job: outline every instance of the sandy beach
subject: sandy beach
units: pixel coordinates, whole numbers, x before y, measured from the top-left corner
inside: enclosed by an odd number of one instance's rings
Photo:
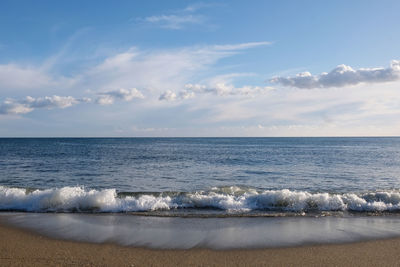
[[[0,228],[0,266],[400,266],[400,239],[380,240],[347,244],[309,246],[286,248],[243,250],[228,250],[220,251],[204,249],[176,250],[155,250],[143,248],[124,247],[113,244],[93,244],[51,239],[25,230],[2,224]]]

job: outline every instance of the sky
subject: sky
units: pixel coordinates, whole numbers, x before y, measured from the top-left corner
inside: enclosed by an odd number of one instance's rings
[[[1,0],[0,5],[0,137],[177,137],[240,136],[400,136],[400,22],[399,18],[400,0],[306,1],[88,1]]]

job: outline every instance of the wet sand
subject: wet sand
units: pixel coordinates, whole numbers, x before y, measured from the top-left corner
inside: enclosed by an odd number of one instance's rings
[[[277,248],[246,250],[216,250],[200,249],[178,250],[157,250],[151,249],[119,246],[114,244],[94,244],[52,239],[7,225],[0,224],[0,266],[379,266],[400,266],[400,239],[378,240],[347,244],[307,246],[288,248]]]

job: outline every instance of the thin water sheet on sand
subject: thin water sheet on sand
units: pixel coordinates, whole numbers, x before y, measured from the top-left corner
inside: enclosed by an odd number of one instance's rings
[[[138,216],[123,214],[84,214],[56,213],[3,213],[0,217],[2,221],[12,225],[32,230],[50,237],[69,240],[99,243],[110,242],[122,245],[163,249],[181,249],[200,248],[223,249],[241,249],[275,247],[287,247],[311,244],[323,244],[353,242],[375,239],[391,238],[400,236],[400,216],[356,216],[338,217],[334,216],[320,217],[236,217],[214,218],[190,218],[172,217]]]
[[[46,238],[40,235],[5,225],[0,223],[0,266],[164,266],[292,266],[397,266],[400,261],[400,238],[343,244],[323,245],[317,245],[283,248],[247,249],[221,250],[199,249],[179,250],[151,249],[131,247],[123,247],[113,244],[96,244],[81,242],[65,241],[52,238]]]

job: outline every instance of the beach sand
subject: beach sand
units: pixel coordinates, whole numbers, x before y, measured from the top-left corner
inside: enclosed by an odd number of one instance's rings
[[[34,233],[7,225],[0,224],[0,266],[400,266],[400,239],[382,240],[345,244],[306,246],[289,248],[283,248],[244,250],[230,250],[220,251],[204,249],[176,250],[156,250],[143,248],[125,247],[112,244],[93,244],[51,239]]]

